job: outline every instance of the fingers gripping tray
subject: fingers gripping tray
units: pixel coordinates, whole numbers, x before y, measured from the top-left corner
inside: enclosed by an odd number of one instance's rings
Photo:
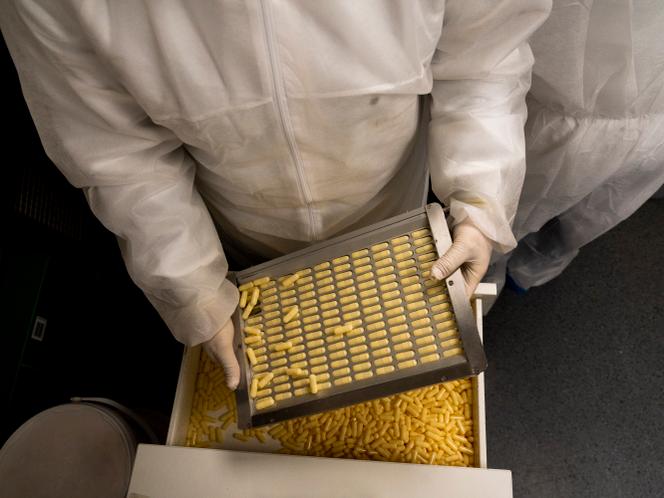
[[[452,242],[441,205],[430,204],[424,207],[247,269],[235,274],[241,293],[240,307],[233,317],[236,333],[234,343],[243,373],[236,394],[239,428],[254,427],[329,410],[434,384],[478,374],[486,368],[486,360],[460,270],[441,282],[430,277],[430,269],[438,257],[446,252]]]

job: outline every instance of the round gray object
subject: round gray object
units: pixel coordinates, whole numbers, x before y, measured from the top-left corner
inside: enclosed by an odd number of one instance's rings
[[[136,439],[130,427],[117,413],[103,407],[82,403],[58,406],[39,413],[23,424],[8,440],[0,451],[0,498],[50,498],[59,497],[76,498],[80,497],[115,498],[126,496],[136,449]]]

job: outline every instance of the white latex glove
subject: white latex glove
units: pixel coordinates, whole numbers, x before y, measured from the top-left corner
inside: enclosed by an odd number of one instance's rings
[[[492,246],[490,240],[484,236],[482,232],[469,221],[465,220],[454,227],[452,237],[453,243],[446,253],[433,264],[430,275],[439,280],[449,277],[456,270],[461,267],[467,293],[470,298],[487,271],[492,252]]]
[[[235,390],[239,383],[240,377],[240,368],[233,349],[234,326],[230,318],[228,321],[213,338],[203,344],[205,351],[215,360],[221,365],[224,371],[226,383],[231,390]]]

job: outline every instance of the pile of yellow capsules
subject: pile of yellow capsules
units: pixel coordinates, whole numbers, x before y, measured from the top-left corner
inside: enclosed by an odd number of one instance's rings
[[[279,442],[281,453],[456,466],[474,466],[473,399],[473,388],[470,380],[459,380],[433,386],[319,414],[290,420],[270,426],[233,432],[232,437],[246,442],[255,439],[264,444],[270,438]],[[201,354],[186,442],[187,446],[222,448],[225,433],[236,427],[237,415],[234,394],[225,386],[223,370],[205,354]]]

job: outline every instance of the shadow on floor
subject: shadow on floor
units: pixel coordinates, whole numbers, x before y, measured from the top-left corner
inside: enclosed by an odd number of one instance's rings
[[[660,497],[664,488],[664,274],[664,200],[651,200],[629,219],[586,247],[561,277],[522,296],[506,290],[491,311],[485,325],[485,345],[490,364],[486,377],[488,449],[489,467],[512,469],[515,497]]]

